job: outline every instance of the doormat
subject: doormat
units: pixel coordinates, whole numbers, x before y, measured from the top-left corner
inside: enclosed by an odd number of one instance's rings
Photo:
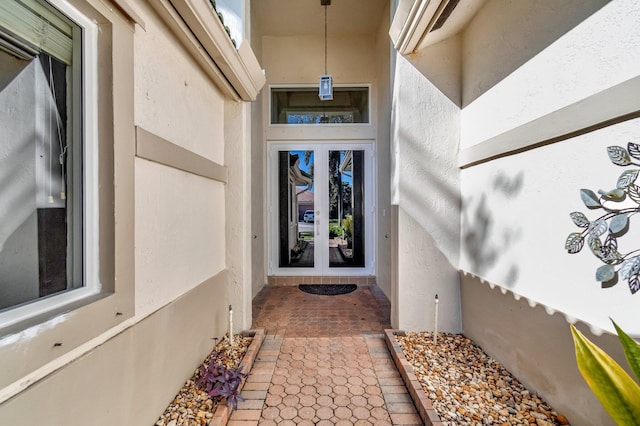
[[[308,293],[318,295],[337,295],[346,294],[355,291],[358,285],[352,284],[299,284],[298,288],[302,291]]]

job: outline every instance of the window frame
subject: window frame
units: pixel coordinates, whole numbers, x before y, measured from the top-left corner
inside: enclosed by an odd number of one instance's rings
[[[94,235],[98,235],[96,254],[100,256],[95,271],[99,277],[100,287],[97,293],[74,302],[62,303],[39,315],[32,314],[24,320],[9,326],[0,325],[0,359],[11,368],[0,370],[0,404],[17,395],[37,382],[83,356],[136,322],[135,313],[135,178],[136,134],[134,118],[134,37],[138,24],[143,28],[144,22],[129,12],[127,7],[119,8],[102,0],[61,0],[56,4],[67,3],[97,26],[97,80],[91,89],[97,104],[95,115],[97,138],[95,148],[100,167],[96,171],[100,189],[93,195],[100,201],[99,220]],[[117,0],[117,4],[125,4],[123,0]]]
[[[356,83],[352,84],[343,83],[337,84],[333,83],[334,93],[336,88],[342,89],[347,88],[360,89],[367,88],[367,110],[369,121],[365,123],[276,123],[272,123],[273,103],[272,95],[274,89],[313,89],[318,90],[318,84],[275,84],[269,85],[268,97],[267,126],[274,128],[309,128],[318,127],[322,128],[333,127],[371,127],[374,123],[374,118],[372,115],[372,86],[369,82],[360,84]]]
[[[82,146],[81,155],[81,164],[77,164],[77,158],[71,159],[71,166],[76,173],[81,172],[81,213],[77,219],[81,221],[82,285],[77,288],[73,288],[45,297],[31,300],[18,305],[7,307],[0,315],[0,329],[11,326],[51,311],[62,306],[75,303],[99,293],[102,288],[99,277],[99,267],[100,251],[98,243],[99,239],[99,208],[98,183],[99,171],[97,117],[97,77],[98,25],[64,0],[43,0],[80,27],[80,31],[74,28],[73,51],[82,57],[81,67],[71,67],[73,89],[71,91],[72,101],[71,134],[73,146]],[[68,233],[76,232],[74,226]],[[80,84],[79,91],[75,84]],[[74,235],[73,240],[78,240]]]

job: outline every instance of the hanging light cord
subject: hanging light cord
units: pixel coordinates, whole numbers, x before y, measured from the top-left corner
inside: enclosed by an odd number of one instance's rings
[[[325,5],[324,8],[324,36],[324,42],[325,58],[325,75],[327,75],[327,5]]]

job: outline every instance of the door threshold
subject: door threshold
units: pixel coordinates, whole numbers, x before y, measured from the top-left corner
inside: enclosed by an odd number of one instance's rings
[[[296,286],[300,284],[345,284],[368,285],[372,286],[377,284],[375,276],[268,276],[267,285],[274,286]]]

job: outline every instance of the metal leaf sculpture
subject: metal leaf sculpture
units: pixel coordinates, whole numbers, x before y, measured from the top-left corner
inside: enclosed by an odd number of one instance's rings
[[[617,239],[627,233],[632,217],[640,212],[640,187],[636,183],[640,174],[640,168],[631,168],[624,171],[617,180],[615,188],[608,190],[599,190],[597,195],[594,191],[587,189],[581,189],[580,194],[582,201],[589,210],[602,210],[602,215],[591,222],[584,213],[578,212],[570,212],[570,218],[575,225],[581,228],[580,232],[573,232],[566,238],[565,247],[568,253],[573,254],[580,252],[584,246],[585,238],[591,251],[604,265],[598,268],[596,272],[596,280],[602,282],[602,286],[607,288],[616,284],[619,279],[627,280],[630,291],[634,294],[640,291],[640,248],[623,254],[619,252]],[[632,166],[640,166],[640,145],[629,142],[626,149],[620,146],[607,146],[607,153],[613,164],[623,167]],[[600,237],[607,234],[603,244]],[[621,207],[615,209],[611,204]]]

